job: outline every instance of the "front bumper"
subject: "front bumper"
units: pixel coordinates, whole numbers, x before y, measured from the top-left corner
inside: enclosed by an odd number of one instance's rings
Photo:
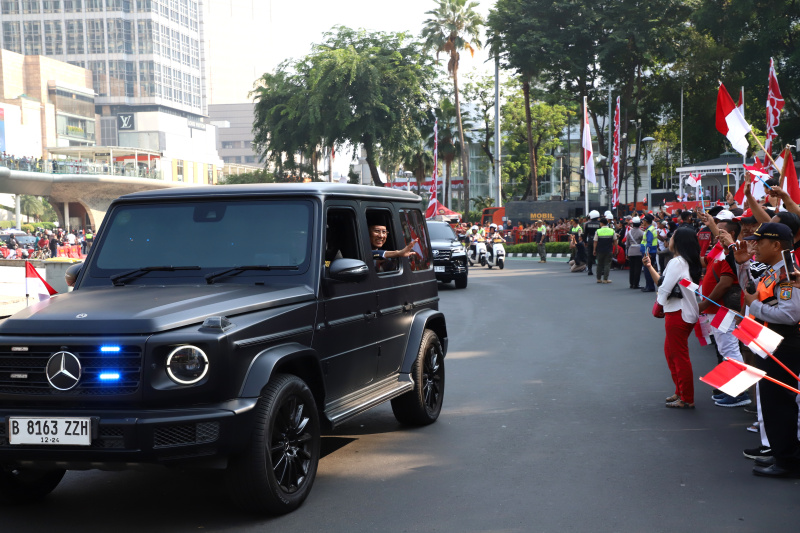
[[[466,255],[460,255],[444,260],[438,260],[434,259],[434,270],[438,267],[444,267],[444,272],[435,272],[435,276],[437,280],[447,282],[452,281],[454,278],[466,275],[468,270]]]
[[[243,398],[218,404],[179,409],[148,410],[42,409],[13,408],[0,410],[0,464],[31,468],[104,469],[130,468],[140,464],[170,464],[224,457],[241,451],[249,441],[254,419],[254,411],[258,398]],[[46,417],[90,417],[92,422],[92,446],[38,445],[10,445],[8,435],[8,418],[13,416]]]

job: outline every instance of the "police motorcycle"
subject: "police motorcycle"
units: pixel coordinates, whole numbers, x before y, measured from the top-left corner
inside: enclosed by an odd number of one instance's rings
[[[491,233],[492,235],[488,240],[491,247],[491,253],[487,254],[486,261],[486,265],[491,270],[495,265],[500,269],[504,269],[505,257],[504,239],[494,236],[496,230],[496,226],[491,228]]]
[[[486,266],[486,257],[487,253],[486,244],[484,237],[478,233],[472,233],[479,231],[478,226],[472,226],[467,236],[469,244],[467,258],[471,267],[476,263],[478,263],[482,266]]]

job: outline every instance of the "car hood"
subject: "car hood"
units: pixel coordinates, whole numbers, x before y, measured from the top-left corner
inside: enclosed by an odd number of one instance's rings
[[[432,240],[431,245],[433,249],[449,249],[453,247],[459,246],[462,244],[457,240]]]
[[[33,334],[40,335],[149,334],[200,323],[209,316],[227,316],[313,300],[315,296],[311,287],[305,285],[287,286],[266,286],[227,284],[212,285],[146,286],[129,285],[117,287],[103,287],[87,288],[56,296],[28,307],[0,323],[0,335],[12,335]]]

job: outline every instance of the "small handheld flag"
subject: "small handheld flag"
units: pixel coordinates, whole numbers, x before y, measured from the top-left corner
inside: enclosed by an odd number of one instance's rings
[[[694,283],[690,280],[686,278],[682,278],[678,283],[682,286],[692,291],[696,291],[699,289],[699,285],[698,285]]]
[[[730,359],[726,359],[706,375],[698,378],[703,382],[731,396],[736,397],[763,378],[767,372],[758,369]]]
[[[751,130],[742,113],[734,104],[730,95],[722,83],[720,83],[717,100],[716,119],[716,126],[718,131],[727,137],[736,151],[745,156],[749,145],[746,136]]]
[[[53,295],[57,294],[57,291],[42,278],[36,270],[32,263],[25,261],[26,301],[29,296],[34,296],[40,301],[47,300]]]
[[[734,331],[733,334],[753,351],[761,357],[765,359],[778,348],[783,339],[783,337],[765,326],[748,317],[744,317],[742,321]]]
[[[701,318],[695,324],[694,328],[696,336],[701,346],[706,346],[711,344],[711,334],[710,327],[708,322],[705,318]]]
[[[722,332],[727,332],[733,322],[734,323],[737,313],[725,307],[720,307],[711,322],[712,327]]]

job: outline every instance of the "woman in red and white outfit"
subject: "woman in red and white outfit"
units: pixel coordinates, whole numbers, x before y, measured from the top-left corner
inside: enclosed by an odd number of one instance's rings
[[[654,280],[658,285],[657,301],[663,308],[665,319],[665,335],[664,352],[675,386],[675,393],[666,399],[666,406],[672,408],[694,408],[693,372],[688,349],[688,339],[698,319],[699,314],[697,297],[694,292],[678,283],[682,279],[689,279],[697,285],[700,281],[701,269],[699,243],[695,232],[689,227],[676,229],[669,242],[669,248],[673,256],[665,268],[662,280],[647,256],[643,257],[643,263],[649,270]],[[682,297],[671,296],[673,289],[677,286]]]

